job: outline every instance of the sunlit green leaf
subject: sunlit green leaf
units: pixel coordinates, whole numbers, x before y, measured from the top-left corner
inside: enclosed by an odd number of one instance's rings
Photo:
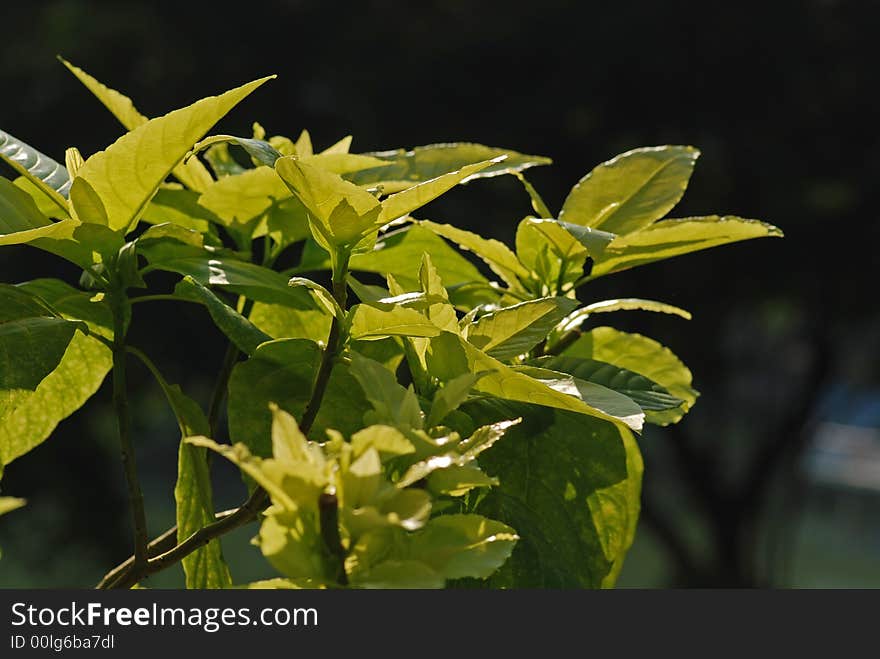
[[[75,333],[57,367],[39,383],[35,391],[18,390],[0,393],[0,465],[5,465],[38,445],[50,436],[57,424],[82,406],[97,390],[111,366],[111,355],[108,348],[91,336]],[[89,294],[78,292],[58,281],[58,287],[46,286],[38,294],[58,311],[66,315],[88,303]],[[90,324],[90,332],[108,331],[95,324]],[[94,317],[99,318],[105,317],[96,303]],[[59,299],[53,299],[52,293],[57,293]]]
[[[257,164],[273,167],[275,161],[283,155],[269,143],[261,139],[242,138],[229,135],[213,135],[196,143],[187,156],[187,161],[200,152],[214,145],[224,143],[233,144],[245,150]]]
[[[205,305],[218,328],[241,350],[246,354],[253,355],[259,345],[273,338],[259,329],[246,318],[220,299],[210,290],[187,275],[175,288],[175,294],[197,301]],[[207,434],[202,432],[192,434]]]
[[[70,197],[76,215],[81,221],[105,224],[115,230],[126,230],[133,226],[159,187],[196,141],[239,102],[270,78],[263,78],[229,91],[219,96],[205,98],[190,106],[149,121],[126,134],[105,150],[89,157],[71,186]]]
[[[598,327],[586,333],[564,352],[564,356],[579,357],[607,362],[640,374],[662,386],[672,395],[685,401],[680,408],[662,411],[647,411],[646,420],[659,425],[667,425],[679,421],[695,402],[699,394],[691,387],[692,375],[685,365],[667,348],[653,340],[638,334],[625,333],[609,327]]]
[[[11,497],[0,497],[0,515],[3,515],[19,508],[23,507],[26,503],[26,499]]]
[[[483,316],[466,328],[466,337],[469,342],[484,352],[497,359],[504,361],[526,353],[547,337],[550,330],[578,304],[576,300],[559,297],[552,297],[535,300],[499,309]]]
[[[419,288],[419,272],[422,254],[430,253],[434,265],[448,290],[451,301],[457,306],[471,308],[477,304],[496,300],[499,294],[490,288],[486,279],[472,264],[433,232],[417,224],[380,237],[373,251],[353,255],[350,262],[351,270],[378,273],[384,276],[390,274],[409,291]],[[330,265],[328,255],[307,243],[299,271],[328,269]]]
[[[636,404],[622,396],[601,386],[582,382],[564,374],[539,373],[540,369],[529,369],[528,373],[541,375],[544,381],[535,378],[525,372],[520,372],[487,355],[457,335],[445,332],[439,336],[431,339],[427,355],[429,372],[441,380],[446,381],[467,372],[492,371],[475,384],[475,390],[489,395],[508,400],[533,403],[564,410],[568,410],[629,426],[637,430],[641,429],[644,415]]]
[[[206,233],[211,223],[222,223],[221,219],[209,210],[199,204],[200,194],[191,190],[160,188],[147,206],[142,217],[143,221],[153,224],[172,223],[185,228],[196,230],[202,233]]]
[[[41,237],[51,237],[63,239],[70,236],[79,223],[70,219],[54,222],[48,219],[38,208],[32,197],[7,179],[0,177],[0,246],[29,243]]]
[[[468,404],[467,411],[480,423],[517,415],[524,419],[522,424],[509,430],[506,439],[481,455],[480,461],[486,472],[499,477],[500,485],[487,491],[477,510],[481,513],[503,521],[516,528],[521,538],[510,559],[488,583],[494,588],[596,588],[613,586],[634,536],[640,505],[642,459],[632,433],[627,429],[567,412],[496,402],[480,401]]]
[[[296,309],[285,305],[256,302],[248,319],[258,328],[274,338],[303,338],[318,342],[325,343],[329,333],[332,317],[322,309]]]
[[[598,166],[578,182],[565,201],[559,219],[566,222],[588,226],[623,235],[642,229],[666,215],[682,197],[699,154],[699,150],[686,146],[661,146],[635,149],[620,155]]]
[[[0,415],[9,412],[2,400],[17,390],[34,391],[43,379],[57,367],[77,330],[86,330],[86,326],[81,322],[67,320],[58,316],[43,303],[28,292],[15,286],[0,284]]]
[[[447,415],[458,408],[468,397],[475,384],[486,373],[465,373],[449,380],[435,393],[426,424],[429,428],[440,424]]]
[[[290,306],[299,309],[313,309],[317,307],[307,290],[288,286],[288,279],[279,273],[254,264],[215,254],[210,251],[172,241],[141,246],[140,251],[147,259],[149,266],[143,269],[144,274],[156,269],[174,272],[191,277],[203,285],[219,287],[259,301]]]
[[[528,279],[530,273],[520,262],[514,253],[502,242],[492,239],[486,239],[474,233],[446,224],[439,224],[425,220],[420,222],[422,226],[454,242],[464,249],[472,252],[482,260],[488,264],[490,268],[512,288],[517,289],[522,287],[520,281]]]
[[[484,178],[521,171],[533,166],[551,164],[551,160],[545,157],[525,155],[512,150],[492,147],[470,143],[449,143],[423,146],[407,151],[403,149],[365,154],[387,161],[388,165],[352,174],[348,178],[359,185],[382,185],[386,193],[397,191],[410,187],[416,183],[426,181],[469,164],[492,159],[506,154],[506,159],[471,175],[471,178]]]
[[[125,96],[117,91],[107,87],[81,69],[60,58],[59,59],[101,103],[114,115],[127,131],[131,131],[150,120],[136,109],[131,99]],[[172,171],[175,177],[192,191],[200,191],[213,181],[204,166],[196,158],[184,163],[176,165]]]
[[[274,402],[296,418],[300,418],[310,397],[321,354],[319,347],[312,341],[304,339],[282,339],[262,344],[250,359],[237,365],[230,379],[228,411],[230,436],[232,440],[246,444],[255,455],[270,456],[271,417],[269,404]],[[314,438],[323,439],[324,429],[330,427],[349,435],[363,427],[363,415],[371,407],[363,396],[361,388],[344,363],[335,363],[323,401],[310,434]]]
[[[495,159],[478,162],[464,166],[408,188],[390,196],[382,201],[379,219],[380,224],[385,224],[406,215],[433,200],[456,185],[492,165],[502,162],[504,155]]]
[[[178,475],[174,491],[176,506],[177,537],[179,543],[208,524],[215,521],[211,480],[205,448],[182,441],[189,436],[208,434],[209,430],[208,421],[199,405],[183,393],[178,385],[170,385],[156,370],[150,369],[164,392],[177,420],[181,433],[181,439],[178,455]],[[220,539],[215,539],[182,559],[187,589],[210,589],[227,588],[232,585],[232,579],[227,565],[223,557]]]
[[[676,256],[742,240],[765,237],[782,237],[782,231],[772,225],[755,220],[750,220],[732,216],[708,216],[700,217],[664,220],[644,229],[625,236],[620,236],[612,241],[593,267],[592,276],[596,277]]]
[[[412,552],[418,559],[448,579],[468,577],[486,578],[492,575],[510,556],[516,543],[519,538],[514,529],[500,522],[477,515],[444,515],[433,519],[420,531],[413,535]]]
[[[302,160],[286,156],[276,162],[275,171],[308,210],[311,216],[314,237],[332,254],[337,245],[353,245],[375,228],[378,228],[377,219],[380,212],[379,201],[370,193],[344,180],[338,175]]]
[[[357,381],[374,410],[372,423],[387,423],[399,426],[420,429],[423,425],[423,419],[417,396],[411,388],[406,388],[399,384],[395,375],[379,363],[356,352],[351,352],[351,374]]]
[[[667,389],[647,378],[630,370],[604,362],[580,357],[563,356],[559,357],[545,357],[530,361],[529,363],[544,368],[570,374],[580,379],[599,384],[622,394],[634,401],[645,411],[665,411],[679,408],[685,401],[670,394]]]
[[[415,337],[429,337],[436,336],[442,331],[423,314],[415,310],[404,307],[399,307],[393,310],[384,310],[365,304],[354,305],[350,312],[350,322],[349,337],[360,340],[377,339],[397,335]]]
[[[692,318],[689,312],[676,306],[656,301],[637,298],[618,298],[592,303],[569,314],[558,326],[559,333],[578,328],[591,314],[628,310],[640,310],[675,315],[688,320]]]
[[[66,167],[38,151],[26,143],[5,132],[0,129],[0,158],[36,186],[58,207],[59,211],[66,216],[68,207],[67,201],[70,185],[70,180]]]

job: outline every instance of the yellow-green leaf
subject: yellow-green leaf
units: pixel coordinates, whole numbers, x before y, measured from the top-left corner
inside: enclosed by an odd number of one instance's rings
[[[499,309],[481,317],[475,322],[465,328],[467,340],[481,350],[499,360],[508,360],[526,353],[546,337],[552,328],[577,305],[577,301],[561,297],[551,297],[538,299]]]
[[[161,184],[190,149],[214,124],[254,90],[272,77],[265,77],[217,96],[205,98],[187,107],[149,121],[126,134],[105,150],[94,154],[85,163],[71,186],[71,202],[76,215],[81,221],[105,224],[115,230],[125,230],[132,227]]]
[[[0,497],[0,515],[3,515],[19,508],[23,507],[26,503],[26,499],[11,497]]]
[[[435,325],[423,314],[413,309],[402,307],[398,307],[392,310],[384,310],[365,304],[354,305],[350,312],[350,326],[349,335],[352,339],[369,340],[379,339],[390,336],[431,337],[439,335],[442,330]]]
[[[39,209],[31,196],[7,179],[0,177],[0,246],[29,243],[40,238],[51,238],[62,239],[71,237],[79,222],[70,219],[53,222],[46,217]]]
[[[60,57],[60,60],[101,103],[114,115],[128,132],[150,121],[137,110],[130,98],[102,84],[86,72]],[[187,162],[176,165],[172,171],[173,175],[188,188],[195,191],[202,191],[212,182],[212,178],[203,164],[195,158]]]
[[[549,371],[539,374],[547,377],[542,380],[531,376],[542,369],[529,369],[528,373],[518,371],[487,355],[456,334],[445,332],[431,340],[426,356],[430,373],[444,382],[468,372],[490,371],[473,386],[476,391],[506,400],[533,403],[548,407],[576,412],[640,430],[645,416],[639,407],[630,401],[631,405],[624,405],[625,398],[601,386],[573,380],[570,376]],[[593,404],[607,409],[601,409]]]
[[[380,211],[379,201],[370,193],[344,180],[338,175],[312,164],[294,157],[285,157],[276,161],[275,170],[284,182],[308,210],[311,217],[314,237],[332,255],[337,246],[354,244],[378,227],[377,221]]]
[[[598,327],[584,334],[571,346],[563,352],[563,356],[582,357],[607,362],[640,374],[657,383],[674,396],[684,401],[679,408],[660,411],[647,411],[646,420],[654,424],[665,425],[678,422],[696,401],[699,393],[691,387],[693,374],[670,350],[659,343],[642,335],[623,332],[609,327]]]
[[[592,278],[676,256],[738,241],[764,237],[782,237],[782,231],[773,225],[758,221],[731,216],[707,216],[665,220],[625,236],[619,236],[610,243],[593,267]]]
[[[70,184],[70,178],[65,167],[24,142],[0,129],[0,158],[42,191],[52,202],[63,215],[67,214],[68,205],[67,200]]]
[[[484,178],[519,172],[531,167],[550,164],[552,159],[541,156],[523,154],[512,150],[471,143],[448,143],[420,146],[408,151],[403,149],[365,154],[386,161],[384,166],[355,173],[348,178],[359,185],[381,185],[386,193],[403,190],[412,186],[416,183],[426,181],[469,164],[493,159],[503,155],[508,157],[474,174],[470,178]]]
[[[500,156],[495,159],[474,163],[408,188],[388,197],[382,202],[379,217],[379,223],[385,224],[404,216],[426,204],[466,179],[494,164],[498,164],[504,160],[506,156]]]
[[[645,227],[666,215],[682,197],[699,154],[697,149],[687,146],[662,146],[635,149],[622,154],[598,166],[578,182],[565,201],[559,219],[566,222],[598,228],[617,234],[627,234]]]
[[[472,252],[489,265],[490,268],[512,288],[521,289],[520,279],[525,280],[529,278],[529,271],[520,262],[515,254],[503,243],[497,240],[484,238],[474,233],[446,224],[438,224],[424,219],[419,224],[457,244],[462,248]]]

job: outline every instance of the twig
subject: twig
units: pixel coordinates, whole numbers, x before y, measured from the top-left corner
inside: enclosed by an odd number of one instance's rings
[[[144,566],[148,559],[147,551],[148,541],[143,495],[138,479],[134,449],[130,437],[130,420],[126,387],[125,306],[127,302],[122,291],[114,291],[111,300],[113,310],[114,330],[112,356],[112,370],[113,402],[117,420],[122,462],[127,484],[129,504],[132,517],[134,541],[134,566]]]

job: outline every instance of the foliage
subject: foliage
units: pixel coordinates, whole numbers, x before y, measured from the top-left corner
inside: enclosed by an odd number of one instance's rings
[[[699,153],[693,147],[669,146],[635,149],[597,166],[578,183],[555,215],[522,173],[550,159],[477,144],[443,144],[363,154],[350,153],[350,136],[316,153],[310,135],[268,137],[257,123],[252,137],[205,136],[215,123],[269,78],[263,78],[157,118],[140,115],[131,100],[63,62],[129,131],[106,149],[86,158],[69,148],[63,166],[10,134],[0,131],[0,155],[20,176],[0,181],[0,245],[26,245],[52,253],[83,270],[77,288],[53,278],[0,286],[0,468],[49,438],[56,424],[86,403],[110,371],[134,529],[134,557],[104,579],[102,587],[128,587],[181,560],[189,588],[222,588],[236,583],[221,554],[223,533],[260,517],[256,546],[283,577],[255,587],[441,587],[445,585],[509,587],[612,587],[635,533],[643,468],[636,437],[645,423],[675,424],[697,400],[690,372],[670,351],[651,339],[605,327],[584,328],[597,313],[640,310],[690,317],[687,311],[659,302],[632,298],[581,302],[585,285],[597,277],[708,247],[782,233],[770,224],[734,217],[665,218],[682,196]],[[148,543],[128,421],[124,364],[135,355],[154,375],[180,425],[176,544],[158,555]],[[148,356],[126,341],[135,303],[168,298],[202,305],[231,345],[209,412],[165,379]],[[462,183],[511,174],[525,185],[535,213],[519,221],[514,248],[447,224],[413,217],[424,205]],[[232,513],[214,513],[208,449],[238,465],[251,496]],[[212,440],[225,395],[232,446]],[[302,257],[292,273],[275,270],[277,258],[296,244]],[[172,291],[156,290],[154,271],[174,272],[182,277]],[[461,252],[477,257],[491,277]],[[3,513],[19,502],[5,497]]]

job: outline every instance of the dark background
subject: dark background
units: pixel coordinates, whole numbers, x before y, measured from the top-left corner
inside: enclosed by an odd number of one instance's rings
[[[731,2],[348,2],[146,3],[148,2],[5,2],[0,10],[0,127],[61,160],[65,147],[76,146],[87,156],[122,134],[114,118],[54,59],[58,53],[131,98],[150,117],[268,73],[280,74],[224,119],[219,131],[248,136],[256,119],[272,134],[296,135],[307,127],[318,149],[351,132],[354,152],[465,139],[550,156],[556,163],[528,174],[553,209],[558,209],[569,188],[594,165],[632,147],[690,143],[703,151],[685,198],[672,215],[728,213],[770,221],[785,230],[786,239],[745,242],[616,275],[583,289],[584,302],[620,295],[662,299],[693,311],[692,322],[640,313],[610,316],[602,321],[653,337],[670,346],[691,368],[703,397],[681,426],[671,430],[648,429],[642,441],[646,459],[644,514],[621,586],[880,586],[880,386],[880,331],[874,258],[880,232],[873,199],[879,172],[876,116],[878,8],[873,3],[826,0],[763,3]],[[62,424],[50,441],[7,467],[2,493],[29,498],[29,510],[0,520],[0,586],[89,585],[129,551],[123,490],[106,385],[84,410]],[[168,376],[205,403],[225,346],[201,311],[186,305],[160,324],[169,308],[143,309],[132,340],[153,355]],[[143,373],[133,369],[135,424],[153,532],[162,531],[171,520],[177,434],[159,393]],[[422,214],[511,242],[516,224],[531,208],[515,178],[504,177],[467,185],[428,207]],[[3,249],[0,280],[16,282],[53,272],[74,281],[77,273],[26,247]],[[217,505],[235,505],[243,494],[235,479],[221,473]],[[247,528],[224,544],[234,563],[249,552]],[[179,583],[173,574],[156,578],[152,586]]]

